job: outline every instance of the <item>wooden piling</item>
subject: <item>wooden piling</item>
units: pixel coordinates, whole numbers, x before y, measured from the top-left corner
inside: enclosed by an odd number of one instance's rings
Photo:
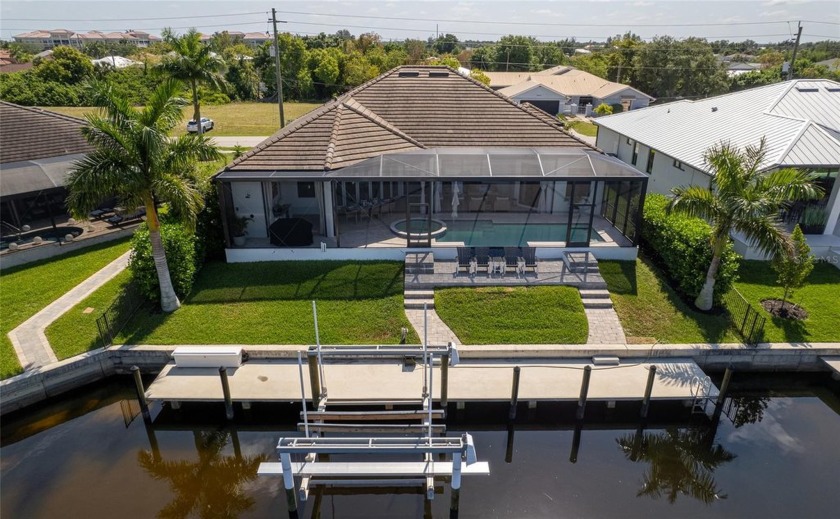
[[[226,416],[227,420],[232,420],[234,417],[234,411],[231,396],[229,382],[226,367],[220,367],[219,370],[223,392],[225,405]]]
[[[135,382],[135,387],[138,400],[144,421],[149,422],[151,418],[147,399],[146,401],[145,391],[139,367],[135,365],[130,368]]]
[[[514,441],[515,431],[513,422],[509,422],[507,429],[507,439],[506,444],[505,463],[512,463],[514,446]]]
[[[520,375],[521,370],[519,366],[515,366],[513,369],[513,376],[512,387],[511,400],[509,414],[509,420],[514,420],[516,417],[519,391]]]
[[[291,455],[288,453],[284,453],[280,455],[283,474],[284,486],[286,491],[287,503],[287,509],[291,516],[292,513],[296,513],[297,509],[296,497],[294,487],[294,478],[291,465]]]
[[[640,415],[643,418],[647,418],[651,396],[653,384],[655,380],[656,370],[657,369],[655,365],[650,365],[649,372],[647,382]]]
[[[592,368],[588,365],[584,367],[580,394],[576,416],[578,420],[583,419],[585,412],[587,398]]]
[[[457,518],[459,507],[461,480],[461,467],[462,461],[460,453],[454,453],[452,459],[453,465],[453,469],[451,483],[451,492],[450,513],[450,517],[454,513]]]
[[[716,402],[716,406],[718,407],[722,406],[725,400],[733,373],[733,369],[731,367],[727,367],[725,371],[724,375],[718,396]]]
[[[579,420],[575,426],[573,434],[572,444],[569,461],[572,463],[576,463],[580,446],[581,440],[582,428],[582,424]]]
[[[317,355],[311,351],[308,354],[307,364],[308,363],[311,390],[312,404],[313,409],[318,409],[321,394],[319,370]]]
[[[448,381],[449,377],[448,372],[450,355],[448,351],[441,355],[441,378],[440,401],[440,405],[445,410],[448,405]]]

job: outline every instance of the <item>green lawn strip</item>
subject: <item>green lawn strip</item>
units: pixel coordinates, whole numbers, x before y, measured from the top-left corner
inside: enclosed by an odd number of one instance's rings
[[[567,123],[570,128],[579,133],[586,136],[593,137],[597,137],[597,126],[592,123],[578,120]]]
[[[7,334],[13,329],[46,306],[118,257],[129,249],[129,238],[108,242],[77,250],[64,255],[4,270],[0,274],[0,344],[0,378],[6,378],[21,372],[21,367]]]
[[[588,323],[578,289],[565,286],[544,286],[540,287],[510,287],[448,288],[435,290],[435,309],[441,318],[464,344],[581,344],[586,342],[588,335]]]
[[[174,314],[164,315],[142,308],[115,341],[119,343],[136,344],[313,344],[315,339],[311,300],[317,301],[321,343],[328,344],[394,344],[399,342],[401,327],[409,329],[408,341],[415,343],[419,341],[405,315],[403,307],[403,264],[398,262],[383,262],[299,261],[226,264],[214,263],[206,265],[199,275],[192,293]]]
[[[248,102],[238,102],[221,105],[209,105],[201,107],[202,117],[212,118],[215,126],[208,136],[269,136],[279,130],[279,114],[277,105],[270,103]],[[284,102],[285,119],[287,124],[321,105],[320,103],[296,102]],[[85,114],[96,109],[95,107],[43,107],[43,109],[52,111],[79,118],[84,118]],[[174,136],[186,133],[186,122],[192,118],[192,105],[183,108],[183,121],[173,131]]]
[[[105,284],[46,328],[46,335],[58,359],[64,359],[102,346],[98,332],[96,320],[111,304],[131,279],[131,272],[125,270]],[[83,313],[88,308],[94,308],[90,313]]]
[[[646,259],[641,258],[635,262],[599,261],[600,272],[607,283],[615,309],[630,342],[650,342],[654,339],[667,343],[707,343],[739,342],[740,338],[732,328],[726,314],[710,315],[693,310],[667,283],[662,273]]]
[[[760,304],[763,299],[781,299],[784,291],[777,283],[777,274],[772,270],[770,262],[762,261],[744,261],[739,271],[739,278],[734,287],[766,318],[764,338],[767,342],[840,342],[840,269],[823,262],[816,264],[804,287],[795,290],[791,301],[803,307],[809,314],[808,319],[801,321],[772,317]]]

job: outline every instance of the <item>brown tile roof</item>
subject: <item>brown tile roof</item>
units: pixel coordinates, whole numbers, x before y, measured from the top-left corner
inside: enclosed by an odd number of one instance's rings
[[[265,141],[252,151],[229,165],[226,169],[242,171],[255,170],[328,170],[348,166],[364,159],[387,153],[412,149],[452,146],[539,147],[590,147],[563,130],[476,81],[462,76],[450,68],[437,66],[403,66],[390,71],[360,86],[298,120]]]
[[[83,120],[31,107],[25,107],[6,102],[0,101],[0,163],[9,163],[90,152],[92,149],[79,130],[87,123]]]

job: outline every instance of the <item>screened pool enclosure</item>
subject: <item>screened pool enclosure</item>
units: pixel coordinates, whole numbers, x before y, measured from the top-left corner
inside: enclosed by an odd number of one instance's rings
[[[648,176],[612,157],[581,148],[453,148],[428,149],[381,155],[335,171],[224,171],[217,176],[229,247],[317,247],[321,245],[346,248],[377,247],[530,246],[545,247],[635,246]],[[235,220],[247,219],[246,236],[237,236]]]

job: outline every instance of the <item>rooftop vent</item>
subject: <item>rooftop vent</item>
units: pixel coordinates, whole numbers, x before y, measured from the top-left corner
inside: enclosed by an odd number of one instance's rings
[[[712,107],[711,110],[712,112],[716,112],[718,111],[718,107]]]
[[[817,92],[820,90],[816,87],[807,87],[800,86],[796,87],[799,92]]]
[[[430,71],[428,75],[430,76],[428,77],[449,77],[449,72],[443,71]]]
[[[417,71],[402,71],[398,73],[398,77],[419,77],[419,72]]]
[[[840,92],[840,87],[827,87],[827,91],[830,92]]]

